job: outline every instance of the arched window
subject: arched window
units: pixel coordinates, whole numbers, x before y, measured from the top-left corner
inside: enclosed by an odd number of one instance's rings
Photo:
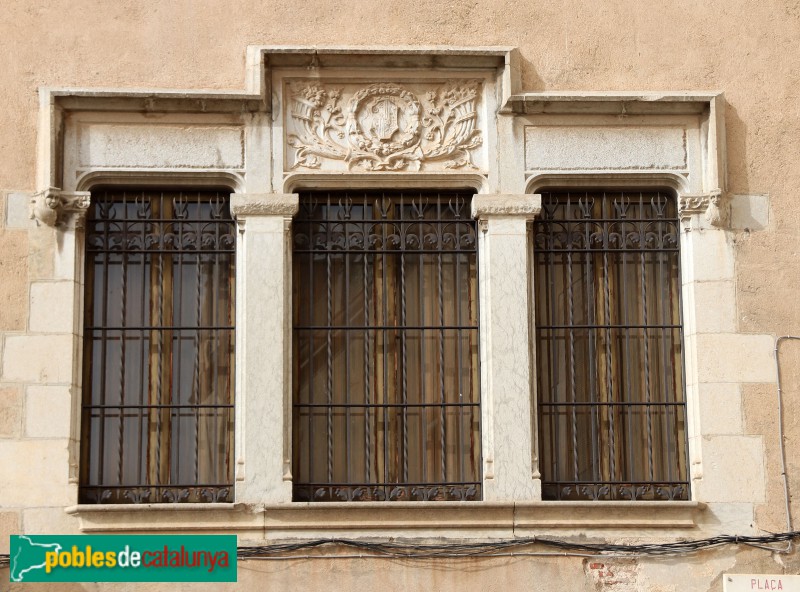
[[[294,350],[293,458],[294,500],[303,501],[418,500],[472,500],[481,499],[481,460],[477,280],[477,227],[470,215],[471,194],[454,192],[375,191],[301,193],[300,211],[293,224]]]
[[[689,499],[681,310],[681,292],[678,211],[672,192],[650,191],[587,191],[542,193],[542,214],[534,223],[534,285],[539,442],[544,499],[650,499]]]
[[[229,206],[229,193],[222,191],[113,190],[94,192],[86,225],[85,292],[80,502],[84,503],[233,502],[234,303],[235,234]]]

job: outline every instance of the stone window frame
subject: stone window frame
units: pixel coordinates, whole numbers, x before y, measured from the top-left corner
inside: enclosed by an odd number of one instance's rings
[[[282,304],[268,320],[282,344],[286,339],[287,244],[288,229],[297,206],[296,190],[399,186],[432,188],[475,187],[473,210],[482,230],[482,264],[488,263],[504,241],[517,245],[527,244],[528,221],[539,211],[535,191],[544,186],[673,185],[679,196],[685,241],[682,250],[685,306],[687,394],[690,416],[691,479],[702,480],[700,412],[696,386],[713,353],[690,328],[697,327],[696,313],[704,300],[697,296],[697,277],[715,279],[709,256],[725,250],[723,268],[732,270],[732,257],[724,247],[729,205],[724,186],[724,101],[720,93],[520,93],[518,57],[514,48],[476,48],[362,49],[273,48],[249,47],[247,88],[244,93],[140,91],[97,91],[89,89],[42,89],[38,181],[40,189],[32,198],[32,212],[41,223],[58,226],[57,275],[74,282],[73,310],[80,310],[82,278],[80,227],[91,187],[99,185],[230,186],[233,192],[232,208],[240,231],[237,259],[242,252],[271,248],[284,253],[269,270],[284,279]],[[267,164],[250,161],[237,170],[135,170],[124,167],[101,167],[70,179],[70,148],[65,146],[65,114],[76,112],[155,112],[221,120],[238,117],[246,131],[242,141],[249,153],[269,155],[279,129],[264,106],[272,90],[271,67],[344,67],[358,65],[423,69],[431,66],[463,68],[476,60],[479,68],[494,68],[499,110],[492,136],[498,152],[506,155],[488,175],[427,173],[291,174],[276,182]],[[510,455],[511,464],[489,456],[484,459],[484,478],[506,474],[518,475],[480,502],[426,507],[418,503],[362,504],[341,507],[278,503],[290,490],[291,469],[286,452],[288,427],[285,414],[272,422],[283,435],[282,452],[271,459],[268,473],[281,475],[281,481],[258,482],[247,476],[245,463],[237,458],[237,503],[214,505],[66,508],[79,518],[82,531],[149,530],[184,528],[262,533],[269,536],[362,533],[388,529],[416,537],[432,531],[438,536],[491,535],[537,529],[592,527],[611,532],[629,528],[691,528],[714,522],[705,518],[702,488],[692,502],[597,503],[539,502],[535,448],[529,463],[524,455]],[[551,171],[529,174],[519,156],[524,145],[524,119],[532,114],[656,117],[664,113],[686,112],[686,106],[706,114],[698,129],[702,173],[688,183],[686,176],[660,171]],[[269,258],[261,258],[260,264],[237,276],[237,323],[248,311],[245,300],[258,300],[266,293],[245,277],[260,276]],[[255,415],[247,400],[237,402],[237,451],[258,445],[268,424],[245,426],[240,417]],[[242,336],[237,345],[237,390],[247,380],[246,355],[263,364]],[[485,284],[481,289],[482,327],[503,326],[492,317],[491,297]],[[481,343],[482,356],[497,364],[499,339],[488,338]],[[491,413],[484,438],[495,438],[491,425],[502,425],[503,411],[497,414]],[[482,383],[492,381],[492,371],[482,362]],[[70,479],[74,483],[77,469],[75,452],[71,453]],[[79,373],[73,372],[72,392],[80,392]],[[533,389],[529,366],[522,364],[529,389]],[[534,433],[532,425],[522,429],[530,443]],[[250,193],[252,186],[267,188],[271,193]],[[80,353],[73,347],[73,368]],[[482,284],[491,274],[481,270]],[[517,417],[519,408],[504,412]],[[441,525],[430,531],[431,520]],[[77,329],[72,341],[81,340]]]

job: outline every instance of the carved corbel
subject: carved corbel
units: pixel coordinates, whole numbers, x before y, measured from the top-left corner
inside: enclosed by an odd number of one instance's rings
[[[91,192],[66,192],[54,187],[33,194],[31,201],[31,219],[51,227],[62,226],[72,220],[76,228],[82,228],[85,220],[85,216],[91,202]]]
[[[722,228],[727,226],[730,212],[730,208],[726,194],[720,189],[716,189],[710,192],[701,194],[685,194],[680,197],[679,204],[680,219],[687,228],[690,224],[693,216],[703,215],[706,222],[713,227]]]

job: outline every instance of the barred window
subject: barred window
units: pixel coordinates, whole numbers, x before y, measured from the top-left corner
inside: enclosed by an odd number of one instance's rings
[[[473,500],[481,498],[476,224],[469,214],[471,194],[402,192],[314,192],[301,195],[300,211],[293,224],[293,452],[294,500],[299,501],[427,500]]]
[[[234,286],[235,234],[229,210],[229,193],[208,191],[137,191],[117,189],[93,193],[86,231],[84,358],[80,498],[81,503],[233,502],[232,452],[233,448]]]
[[[679,227],[675,195],[664,191],[622,192],[575,192],[543,193],[542,215],[534,224],[534,286],[539,439],[544,499],[639,500],[688,499],[686,415],[683,380]]]

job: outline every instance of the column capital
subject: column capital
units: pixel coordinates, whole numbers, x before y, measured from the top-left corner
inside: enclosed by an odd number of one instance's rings
[[[478,194],[473,197],[472,204],[472,216],[479,219],[484,219],[490,217],[520,217],[526,220],[531,220],[537,216],[541,210],[541,196],[537,194]]]
[[[299,210],[299,195],[295,193],[232,193],[231,198],[231,214],[236,218],[251,216],[275,216],[292,217]]]
[[[64,226],[71,218],[76,228],[82,227],[85,216],[91,202],[91,192],[66,192],[53,186],[32,195],[31,200],[31,219],[49,226]]]
[[[679,213],[681,220],[688,229],[692,224],[692,218],[696,216],[701,226],[703,225],[699,215],[704,215],[704,220],[711,226],[719,228],[727,228],[730,216],[730,205],[728,195],[720,189],[715,189],[706,193],[691,194],[687,193],[679,195]]]

